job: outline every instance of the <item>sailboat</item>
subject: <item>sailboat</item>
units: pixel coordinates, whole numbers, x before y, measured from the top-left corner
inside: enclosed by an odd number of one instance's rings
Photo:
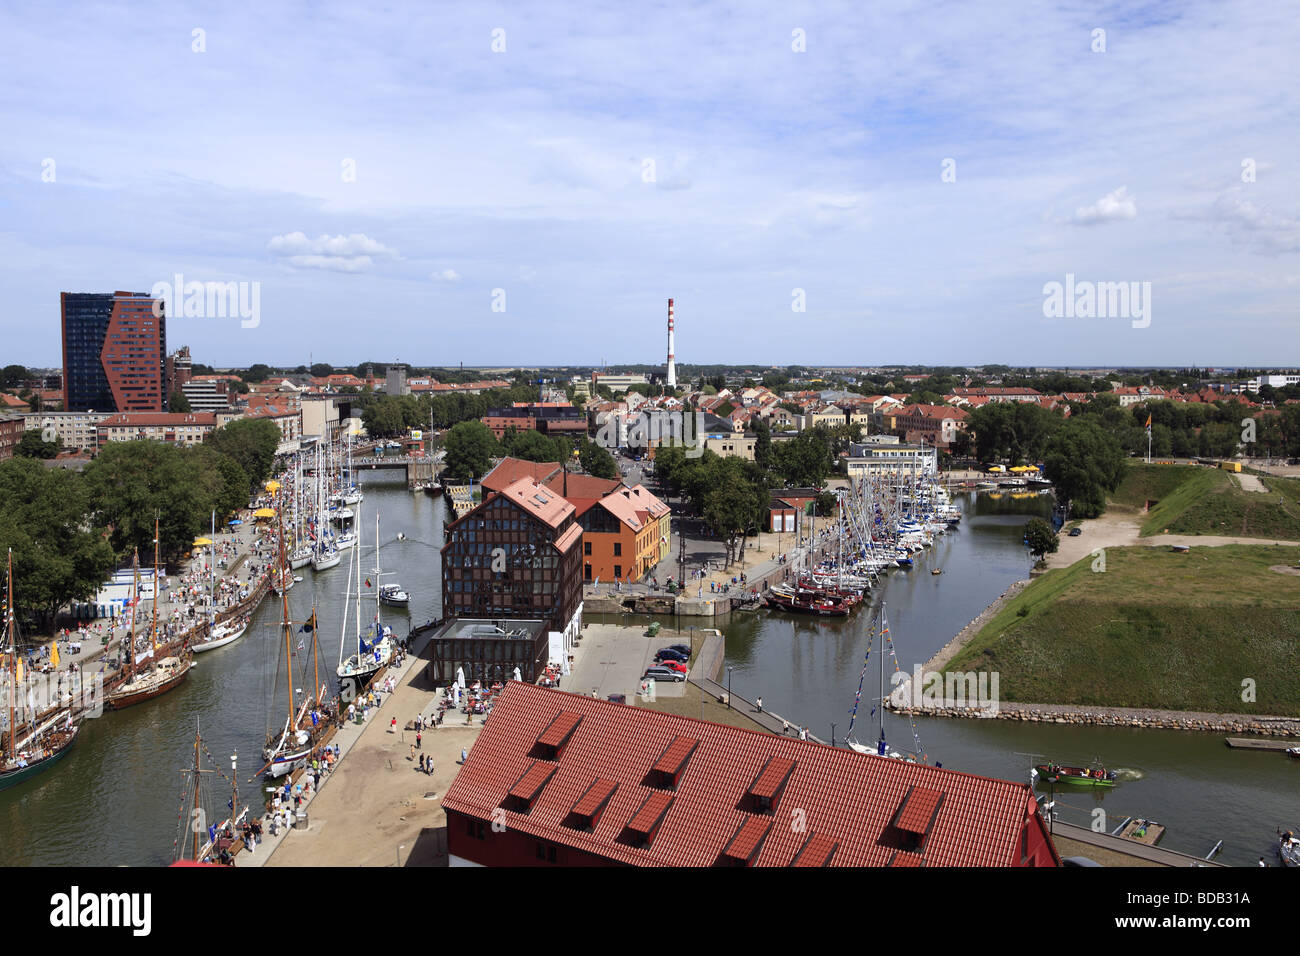
[[[357,589],[356,652],[348,656],[344,656],[348,646],[346,635],[340,646],[340,660],[337,672],[345,697],[350,693],[355,696],[364,690],[376,673],[391,661],[393,649],[390,628],[383,626],[380,615],[380,597],[376,596],[375,616],[371,627],[363,634],[360,616],[361,592],[360,558],[350,562],[350,568],[356,564]]]
[[[318,446],[317,453],[317,463],[315,472],[316,482],[315,547],[311,563],[314,570],[318,572],[339,565],[341,558],[338,549],[331,544],[331,535],[324,515],[325,509],[326,479]]]
[[[308,544],[304,535],[301,504],[303,479],[301,465],[301,455],[295,455],[294,489],[292,525],[294,548],[289,557],[290,569],[297,570],[303,568],[312,562],[313,550]]]
[[[379,552],[379,514],[376,510],[375,565],[374,572],[380,603],[387,606],[404,607],[409,606],[410,596],[398,583],[385,584],[381,583],[381,577],[387,575],[391,576],[393,572],[383,572],[380,567]]]
[[[212,517],[212,544],[210,548],[210,573],[209,622],[204,634],[191,644],[191,649],[196,653],[206,652],[232,643],[244,635],[248,626],[248,616],[241,615],[220,624],[216,624],[215,583],[216,560],[215,555],[215,510]]]
[[[217,841],[224,835],[232,836],[248,815],[248,806],[238,809],[238,792],[235,774],[236,756],[232,754],[231,797],[227,805],[231,813],[218,823],[206,826],[200,825],[208,819],[205,806],[210,803],[208,788],[203,785],[204,776],[220,771],[202,768],[201,754],[206,753],[199,730],[196,724],[192,767],[181,770],[187,777],[182,804],[182,812],[178,820],[179,832],[173,848],[173,861],[177,862],[187,859],[192,862],[216,863]]]
[[[925,760],[918,741],[916,754],[892,750],[887,742],[884,727],[884,704],[886,700],[884,672],[884,653],[887,645],[890,655],[895,657],[885,612],[885,606],[882,601],[878,613],[879,632],[873,624],[873,635],[877,634],[881,638],[880,661],[880,697],[874,700],[873,711],[879,714],[879,736],[874,747],[860,743],[852,736],[867,671],[873,642],[869,640],[860,677],[859,685],[846,735],[846,743],[849,748],[859,753],[917,763],[917,759]]]
[[[7,584],[5,610],[9,685],[8,690],[8,728],[3,752],[0,756],[0,791],[22,783],[51,766],[65,755],[74,743],[79,730],[79,724],[74,720],[70,707],[58,711],[33,727],[36,717],[33,711],[24,732],[19,729],[16,711],[16,703],[22,681],[16,637],[16,616],[13,597],[13,561],[11,548],[8,554]]]
[[[319,709],[324,688],[320,681],[316,618],[314,609],[310,620],[302,628],[311,633],[314,674],[314,692],[299,705],[295,705],[292,635],[292,622],[289,617],[287,594],[281,592],[282,615],[280,626],[284,642],[281,650],[287,682],[286,720],[280,729],[269,731],[263,753],[266,764],[263,769],[270,777],[277,777],[306,765],[316,745],[316,739],[324,729],[324,722],[310,712],[314,709]],[[281,529],[279,549],[280,568],[287,568],[287,559],[281,520]]]
[[[139,599],[138,553],[133,561],[134,579],[130,633],[124,668],[126,680],[107,693],[105,699],[106,709],[119,710],[152,699],[177,687],[187,676],[193,661],[187,642],[182,638],[176,654],[169,653],[159,659],[157,609],[160,598],[159,550],[158,523],[155,519],[155,537],[154,584],[150,630],[151,650],[138,660],[135,650],[135,628]],[[145,659],[154,661],[150,669],[138,669]],[[171,644],[162,646],[164,651],[172,648]]]

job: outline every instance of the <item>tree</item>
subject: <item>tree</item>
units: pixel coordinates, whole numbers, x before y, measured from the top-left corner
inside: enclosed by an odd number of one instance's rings
[[[19,614],[50,622],[63,604],[91,599],[113,568],[114,556],[101,527],[86,519],[90,509],[84,480],[74,472],[48,468],[31,459],[16,459],[0,463],[0,499],[6,503],[0,511],[0,552],[12,548],[14,567],[14,605]]]
[[[10,364],[0,370],[0,386],[7,389],[22,387],[26,381],[33,377],[25,366]]]
[[[1049,523],[1038,517],[1034,517],[1029,520],[1025,526],[1025,540],[1031,552],[1036,558],[1040,558],[1049,553],[1055,553],[1059,546],[1059,537],[1055,531]]]
[[[247,480],[246,495],[253,495],[271,473],[276,453],[281,440],[281,430],[267,418],[253,419],[239,419],[211,432],[206,442],[215,450],[232,459],[242,468]]]
[[[325,363],[316,363],[310,366],[310,373],[313,377],[320,378],[325,378],[335,373],[332,365]]]
[[[608,450],[599,444],[585,439],[579,450],[579,459],[582,466],[589,474],[602,479],[615,479],[618,475],[618,467],[613,457]]]
[[[40,459],[53,459],[58,455],[60,448],[59,442],[48,442],[44,440],[40,431],[34,430],[27,430],[14,449],[13,456]]]
[[[194,538],[207,530],[213,503],[197,460],[184,454],[182,449],[159,441],[111,442],[84,471],[91,512],[100,523],[113,529],[110,542],[115,552],[124,557],[138,548],[143,563],[151,563],[153,556],[154,520],[158,519],[161,558],[167,562],[190,548]]]
[[[773,467],[773,456],[770,427],[766,419],[759,418],[755,426],[755,432],[756,438],[754,450],[755,462],[762,471],[767,472]]]
[[[704,496],[702,513],[705,521],[717,537],[725,543],[727,555],[726,561],[728,565],[735,559],[737,540],[754,527],[754,518],[759,506],[759,496],[757,487],[738,473],[739,469],[726,465],[727,460],[739,463],[736,459],[724,459],[718,468],[720,480],[712,486]]]
[[[488,471],[492,458],[500,453],[501,449],[491,430],[480,421],[466,421],[453,426],[447,433],[445,442],[446,456],[446,476],[456,480],[465,480],[473,477],[482,478]]]
[[[170,394],[168,407],[170,412],[177,413],[190,413],[192,409],[188,399],[184,392],[178,388]]]
[[[368,434],[373,437],[390,437],[406,434],[406,420],[401,397],[384,395],[376,397],[366,405],[362,412],[362,421]]]
[[[832,466],[832,446],[827,430],[821,426],[803,430],[794,438],[774,446],[775,470],[787,486],[819,488],[830,473]]]
[[[1107,493],[1117,487],[1123,475],[1125,456],[1119,442],[1088,416],[1067,419],[1048,442],[1043,458],[1045,476],[1053,483],[1058,498],[1070,504],[1074,517],[1098,517],[1105,509]]]

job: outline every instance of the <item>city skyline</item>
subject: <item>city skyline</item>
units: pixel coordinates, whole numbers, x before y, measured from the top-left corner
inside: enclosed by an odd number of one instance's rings
[[[1286,11],[1196,3],[1174,12],[1124,4],[1096,14],[1047,3],[998,15],[957,5],[877,11],[841,5],[756,12],[718,5],[648,14],[612,6],[468,7],[433,13],[411,6],[382,21],[353,10],[286,5],[245,24],[230,12],[194,15],[159,6],[128,21],[83,4],[57,21],[0,13],[12,49],[3,103],[10,134],[0,146],[0,283],[6,292],[10,363],[57,366],[59,292],[150,291],[182,274],[187,280],[257,285],[259,320],[168,314],[169,338],[209,366],[331,364],[368,354],[445,367],[663,364],[665,298],[675,299],[678,364],[846,365],[1263,366],[1300,363],[1300,176],[1286,160],[1300,152],[1289,62],[1300,32]],[[1096,284],[1096,316],[1104,315],[1105,285],[1130,284],[1147,314],[1047,318],[1048,285],[1072,285]]]

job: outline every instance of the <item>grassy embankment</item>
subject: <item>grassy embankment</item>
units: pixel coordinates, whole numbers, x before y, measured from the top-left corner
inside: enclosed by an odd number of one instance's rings
[[[1148,499],[1158,502],[1142,520],[1141,535],[1147,536],[1165,533],[1256,537],[1265,540],[1300,540],[1300,480],[1262,475],[1258,477],[1268,489],[1267,493],[1247,491],[1226,471],[1198,466],[1164,466],[1135,463],[1130,466],[1124,480],[1111,498],[1111,506],[1117,510],[1140,510]]]
[[[1093,556],[1041,577],[1016,596],[946,666],[951,671],[988,670],[1000,672],[1000,697],[1006,701],[1148,708],[1288,716],[1300,715],[1300,576],[1270,570],[1276,566],[1294,566],[1298,556],[1294,546],[1193,547],[1188,555],[1148,547],[1106,549],[1104,573],[1093,572]],[[1243,679],[1255,679],[1257,702],[1241,701]]]

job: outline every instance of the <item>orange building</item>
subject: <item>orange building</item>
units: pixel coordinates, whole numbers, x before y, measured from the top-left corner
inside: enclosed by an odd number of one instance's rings
[[[627,582],[640,581],[667,552],[666,524],[670,514],[668,506],[641,486],[629,488],[621,486],[600,498],[578,514],[578,521],[583,527],[583,581],[616,580]]]

